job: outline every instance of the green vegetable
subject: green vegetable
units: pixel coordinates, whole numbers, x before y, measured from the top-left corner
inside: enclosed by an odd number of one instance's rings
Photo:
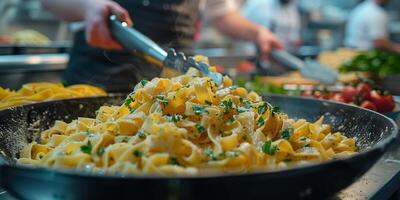
[[[138,150],[134,150],[136,151],[133,151],[133,155],[137,157],[140,157],[144,154],[140,151]]]
[[[145,133],[141,131],[138,132],[138,137],[141,139],[145,139],[146,137]]]
[[[268,109],[268,105],[265,103],[264,103],[258,107],[258,114],[260,115],[264,114],[267,110]]]
[[[208,112],[205,107],[199,106],[193,106],[192,110],[193,108],[193,110],[196,115],[200,115],[204,113],[208,113]]]
[[[165,97],[166,96],[161,95],[157,95],[159,96],[156,96],[156,100],[160,103],[165,107],[167,106],[169,102]]]
[[[262,83],[261,77],[257,76],[252,81],[248,81],[244,79],[237,79],[236,83],[234,83],[240,87],[243,87],[250,91],[253,91],[259,94],[287,94],[287,92],[282,88],[284,87],[276,86],[271,84],[267,84],[263,82]]]
[[[82,146],[81,145],[81,150],[82,152],[90,155],[92,150],[92,145],[90,141],[88,140],[87,144]]]
[[[262,147],[262,151],[266,154],[271,155],[275,155],[277,150],[277,146],[276,145],[272,145],[272,141],[270,140],[269,140],[265,142]]]
[[[351,60],[343,64],[338,70],[343,73],[350,72],[368,72],[377,77],[383,78],[389,75],[400,74],[400,55],[395,53],[386,52],[380,51],[371,51],[360,54]]]
[[[210,159],[214,161],[217,160],[217,156],[214,154],[213,150],[209,149],[205,149],[204,152],[204,153],[207,157],[212,158]]]
[[[148,80],[144,79],[140,81],[140,83],[142,86],[143,88],[148,82]]]
[[[291,135],[292,135],[293,131],[293,128],[287,128],[281,132],[280,137],[283,139],[289,140]]]
[[[181,166],[181,165],[177,159],[178,158],[172,157],[171,157],[169,161],[170,164],[174,165]]]
[[[203,133],[206,131],[205,127],[199,124],[196,124],[195,127],[198,133],[202,134]]]
[[[98,150],[97,154],[99,155],[97,156],[102,156],[104,154],[105,150],[105,148],[104,147],[100,147]]]
[[[252,105],[250,104],[248,104],[243,107],[241,107],[237,108],[237,112],[242,113],[243,112],[250,111],[252,109]]]
[[[223,101],[222,102],[220,106],[226,111],[224,112],[227,112],[233,108],[233,103],[231,99]]]
[[[224,154],[228,157],[231,158],[235,158],[239,156],[239,153],[231,151],[228,151]]]
[[[170,116],[169,121],[176,123],[182,120],[184,118],[180,115],[172,115],[174,116]]]
[[[262,127],[260,126],[264,125],[265,121],[264,123],[264,118],[261,116],[260,116],[257,122],[258,127]]]

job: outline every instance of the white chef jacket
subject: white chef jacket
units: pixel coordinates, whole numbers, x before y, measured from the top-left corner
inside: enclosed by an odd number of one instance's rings
[[[352,48],[356,48],[366,50],[374,48],[373,42],[377,39],[384,38],[388,38],[388,18],[386,13],[384,9],[380,6],[376,4],[374,0],[367,0],[359,5],[353,10],[349,16],[349,20],[346,27],[345,45]]]
[[[248,19],[253,22],[268,28],[273,31],[288,49],[295,42],[300,41],[300,36],[301,24],[300,17],[295,0],[286,5],[282,6],[278,0],[248,0],[244,5],[241,10],[242,14]]]

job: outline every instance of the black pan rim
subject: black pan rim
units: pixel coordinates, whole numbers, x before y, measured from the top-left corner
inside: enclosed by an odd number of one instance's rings
[[[291,174],[295,174],[305,170],[310,171],[314,170],[326,165],[339,164],[345,164],[352,159],[357,159],[365,156],[372,151],[385,151],[396,139],[399,131],[395,122],[383,114],[352,105],[330,101],[300,97],[281,95],[260,95],[264,97],[279,97],[296,99],[300,99],[308,101],[315,101],[321,103],[336,104],[347,107],[353,107],[353,109],[360,109],[374,114],[387,120],[391,123],[393,128],[391,132],[390,136],[380,141],[371,148],[369,148],[364,151],[343,159],[333,160],[302,166],[298,166],[291,168],[267,171],[253,172],[240,174],[240,173],[215,174],[211,175],[191,176],[174,176],[140,175],[129,176],[107,175],[103,175],[94,173],[90,173],[74,170],[58,170],[43,168],[35,168],[27,166],[4,164],[0,164],[0,167],[6,167],[15,169],[26,170],[33,172],[44,172],[52,174],[52,178],[59,176],[81,178],[100,178],[104,180],[115,180],[113,179],[124,180],[181,180],[206,179],[234,178],[245,177],[250,177],[262,175],[278,176],[282,174],[282,173],[287,175]],[[127,94],[109,94],[108,96],[79,98],[60,100],[54,100],[10,108],[0,111],[0,115],[25,107],[33,108],[36,106],[45,105],[50,103],[68,101],[72,101],[105,98],[122,97]]]

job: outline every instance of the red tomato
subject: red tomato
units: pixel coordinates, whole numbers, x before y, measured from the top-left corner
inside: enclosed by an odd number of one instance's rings
[[[343,99],[346,103],[348,103],[352,102],[357,93],[357,91],[354,87],[348,86],[346,86],[341,93],[341,95]]]
[[[312,98],[313,98],[312,91],[311,91],[307,90],[309,91],[304,91],[302,95],[303,97]]]
[[[367,101],[363,101],[361,105],[360,106],[360,107],[375,111],[377,111],[377,106],[376,108],[375,104],[370,101],[366,100]]]
[[[382,96],[375,90],[370,93],[371,94],[370,96],[371,102],[375,104],[377,108],[378,112],[384,113],[393,111],[393,110],[395,107],[395,103],[392,96],[390,95]]]
[[[370,99],[371,87],[371,86],[365,83],[360,83],[359,85],[358,83],[357,89],[356,87],[359,96],[363,99],[368,100]]]
[[[334,96],[332,98],[333,102],[334,101],[345,103],[345,101],[340,93],[338,93],[334,94]]]

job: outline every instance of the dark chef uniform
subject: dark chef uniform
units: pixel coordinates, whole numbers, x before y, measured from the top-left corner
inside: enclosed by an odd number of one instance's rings
[[[85,83],[99,86],[104,88],[110,92],[127,92],[131,91],[136,83],[143,79],[150,79],[161,74],[161,68],[150,64],[126,52],[105,50],[92,47],[86,43],[84,29],[76,33],[73,46],[70,53],[70,60],[64,77],[66,84],[72,84]],[[195,32],[195,27],[194,25],[198,15],[199,4],[199,0],[117,0],[117,2],[128,11],[134,23],[135,28],[153,40],[164,48],[172,47],[176,49],[189,49],[193,48],[193,39]]]

